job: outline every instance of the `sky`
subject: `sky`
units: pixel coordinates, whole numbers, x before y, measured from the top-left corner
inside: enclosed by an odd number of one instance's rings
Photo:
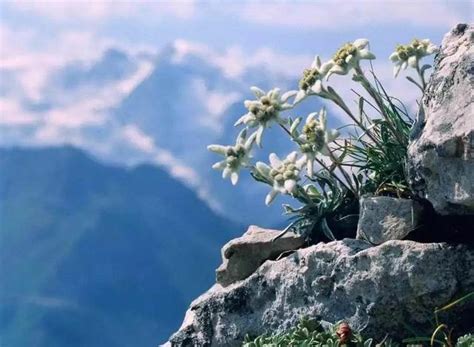
[[[81,129],[94,127],[94,132],[103,132],[106,127],[111,128],[110,112],[136,88],[153,70],[154,60],[159,52],[172,44],[177,59],[188,54],[196,54],[203,57],[229,79],[237,79],[250,69],[254,68],[296,78],[311,62],[316,53],[327,59],[343,43],[362,37],[370,39],[370,48],[378,58],[375,63],[381,77],[401,98],[405,97],[413,104],[413,89],[392,78],[391,65],[387,58],[398,43],[406,43],[415,37],[428,38],[439,45],[443,35],[459,22],[473,22],[473,2],[468,0],[432,1],[425,0],[371,1],[150,1],[20,1],[0,1],[0,145],[24,144],[41,145],[68,143],[105,152],[112,151],[126,141],[144,154],[152,153],[155,161],[168,167],[173,174],[196,185],[195,172],[165,149],[156,148],[151,137],[133,123],[117,127],[98,144],[85,135]],[[56,83],[58,72],[79,63],[83,72],[97,62],[109,48],[116,48],[128,54],[136,65],[132,72],[118,78],[67,92]],[[210,110],[222,110],[238,96],[229,92],[210,91],[202,88],[197,90],[207,102]],[[209,123],[221,121],[220,115],[209,112]],[[336,79],[335,85],[346,82]]]

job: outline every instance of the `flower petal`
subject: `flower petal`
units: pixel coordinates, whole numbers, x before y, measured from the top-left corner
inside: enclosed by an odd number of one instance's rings
[[[231,173],[231,181],[233,185],[236,185],[238,181],[239,177],[238,173],[235,171]]]
[[[397,77],[401,69],[402,65],[403,64],[398,64],[394,66],[393,73],[395,78]]]
[[[369,40],[367,39],[361,38],[363,39],[358,39],[353,42],[353,44],[356,48],[361,49],[365,48],[369,43]]]
[[[284,186],[286,190],[288,193],[292,193],[294,190],[296,186],[296,181],[294,180],[287,180],[284,182]]]
[[[244,145],[246,136],[247,136],[247,129],[244,129],[239,132],[239,133],[236,140],[236,145]]]
[[[372,53],[367,49],[363,49],[359,51],[359,56],[361,59],[365,59],[372,60],[376,58],[374,54]]]
[[[227,168],[224,168],[222,175],[222,176],[224,179],[229,177],[231,175],[232,171],[229,167],[225,167]]]
[[[226,166],[226,161],[224,160],[225,161],[216,162],[216,163],[212,165],[212,169],[219,170],[221,170],[225,168]]]
[[[288,91],[284,93],[281,97],[281,101],[284,102],[285,102],[290,98],[294,96],[299,92],[295,90],[291,90],[293,91]]]
[[[261,89],[255,86],[250,87],[250,90],[254,93],[257,98],[259,98],[265,95],[265,92]]]
[[[324,106],[320,111],[319,114],[319,121],[322,129],[325,130],[326,130],[327,124],[327,112]]]
[[[316,80],[316,81],[312,87],[311,88],[311,89],[314,93],[319,94],[322,92],[322,81],[320,80]]]
[[[301,122],[302,118],[300,117],[299,117],[295,119],[291,125],[290,129],[290,133],[293,134],[295,133],[295,131]]]
[[[348,69],[343,67],[339,65],[334,65],[328,72],[326,76],[327,81],[331,75],[334,74],[344,75],[348,73]]]
[[[409,66],[413,67],[413,69],[414,67],[415,69],[418,64],[418,58],[415,56],[411,56],[408,58],[408,62]]]
[[[259,173],[268,178],[270,178],[270,172],[271,168],[266,164],[260,161],[256,163],[256,168]]]
[[[278,192],[274,190],[271,190],[267,195],[265,201],[265,203],[267,206],[271,204],[275,198],[277,196]]]
[[[334,61],[331,60],[323,64],[320,69],[320,74],[323,76],[325,76],[335,64]]]
[[[265,127],[262,125],[260,125],[257,130],[256,133],[256,142],[259,147],[262,147],[262,138],[263,132]]]
[[[313,176],[313,169],[314,163],[312,158],[308,158],[306,164],[307,174],[311,179]]]
[[[282,161],[280,159],[275,153],[271,153],[269,156],[269,158],[270,164],[272,168],[278,168],[282,165]]]
[[[255,132],[253,133],[252,133],[246,141],[244,145],[246,151],[250,151],[251,148],[256,139],[257,133]]]
[[[294,152],[289,153],[286,158],[289,162],[295,162],[298,154],[296,151],[292,151]]]
[[[338,138],[340,134],[340,132],[338,130],[334,129],[330,129],[326,134],[326,142],[328,143],[332,142]]]
[[[212,152],[223,155],[225,155],[229,147],[230,146],[225,146],[216,144],[212,144],[208,146],[207,145],[207,149]]]
[[[306,124],[309,124],[318,114],[317,112],[313,112],[309,114],[306,119]]]
[[[294,105],[302,101],[307,95],[305,91],[303,90],[299,90],[293,102]]]
[[[401,59],[400,58],[397,52],[393,52],[389,57],[389,59],[393,62],[397,62]]]

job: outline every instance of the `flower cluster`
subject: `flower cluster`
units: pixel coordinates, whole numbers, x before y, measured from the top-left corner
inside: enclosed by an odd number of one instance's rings
[[[394,71],[394,76],[397,77],[401,69],[406,69],[408,65],[413,68],[419,69],[419,60],[424,57],[436,53],[438,50],[437,46],[432,43],[429,39],[420,40],[415,38],[410,44],[397,46],[395,52],[392,53],[389,58],[395,64]]]
[[[298,210],[289,209],[290,213],[299,213],[304,224],[329,230],[323,216],[332,213],[348,198],[356,199],[362,194],[383,191],[406,191],[408,186],[404,175],[408,137],[411,125],[411,118],[392,103],[392,98],[388,96],[376,76],[371,83],[361,66],[361,61],[375,59],[375,55],[370,52],[368,39],[358,39],[341,47],[330,60],[323,64],[317,55],[309,68],[305,69],[298,85],[298,90],[281,93],[278,88],[265,91],[257,87],[250,87],[256,99],[244,101],[247,112],[236,121],[235,126],[244,126],[233,146],[211,145],[207,149],[225,157],[211,167],[222,171],[222,177],[230,179],[234,185],[238,182],[240,169],[247,168],[256,180],[272,187],[264,200],[268,206],[278,194],[290,195],[304,205]],[[315,96],[335,104],[351,119],[353,132],[348,132],[342,141],[337,140],[341,137],[339,130],[328,128],[327,112],[324,107],[318,112],[309,113],[306,117],[289,118],[285,115],[301,101],[310,96]],[[277,124],[298,148],[281,160],[274,152],[269,157],[269,164],[259,161],[253,165],[251,153],[254,142],[261,148],[264,129]],[[395,64],[395,75],[408,66],[416,67],[420,79],[419,83],[412,78],[407,78],[424,90],[426,83],[424,79],[425,66],[420,69],[418,64],[420,59],[438,50],[429,40],[414,40],[410,44],[398,46],[390,58]],[[332,87],[323,85],[332,74],[345,75],[354,72],[353,80],[364,89],[370,100],[359,94],[359,111],[357,116]],[[301,172],[306,173],[305,180]]]
[[[301,157],[298,161],[298,154],[294,151],[287,156],[283,161],[274,153],[269,155],[270,166],[262,162],[257,162],[256,167],[259,173],[269,181],[272,185],[272,189],[266,197],[265,202],[268,206],[273,201],[278,194],[292,194],[296,187],[297,183],[300,179],[300,172],[304,164],[304,160]]]
[[[333,74],[346,75],[350,70],[355,68],[359,68],[359,64],[360,60],[365,59],[371,60],[375,59],[375,55],[368,50],[369,41],[366,39],[359,39],[351,43],[347,43],[340,48],[333,57],[328,63],[328,72],[326,77],[327,79]]]
[[[339,131],[334,129],[327,129],[327,113],[324,107],[319,113],[319,114],[315,112],[308,115],[301,133],[298,132],[297,128],[299,121],[293,123],[290,130],[298,141],[304,159],[306,163],[307,173],[309,177],[313,177],[313,167],[314,161],[318,153],[319,153],[325,156],[330,156],[329,144],[337,139],[339,135]],[[319,118],[316,119],[317,114]]]
[[[230,177],[233,185],[237,184],[239,177],[240,168],[249,166],[251,157],[250,153],[252,145],[255,140],[256,134],[252,134],[247,140],[246,137],[247,132],[245,129],[238,135],[235,146],[225,146],[213,144],[208,146],[208,150],[225,157],[225,159],[214,164],[211,168],[218,170],[223,170],[222,177],[226,178]]]
[[[294,105],[302,100],[307,96],[311,94],[319,94],[323,91],[323,87],[322,82],[326,75],[327,74],[329,65],[326,64],[322,65],[320,58],[316,56],[310,67],[304,70],[303,75],[299,83],[299,88],[294,101]]]
[[[236,125],[244,124],[251,128],[257,127],[256,136],[256,143],[261,146],[263,130],[273,123],[286,124],[286,120],[280,117],[280,112],[292,108],[291,104],[287,103],[288,99],[294,95],[294,92],[288,92],[280,96],[280,90],[277,88],[271,90],[267,93],[257,87],[251,87],[251,89],[254,93],[257,100],[247,100],[243,103],[248,110],[248,113],[241,117],[235,124]]]

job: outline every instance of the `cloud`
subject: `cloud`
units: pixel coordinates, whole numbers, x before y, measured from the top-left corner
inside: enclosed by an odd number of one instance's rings
[[[305,67],[311,64],[312,58],[310,55],[302,54],[287,54],[279,53],[267,47],[262,47],[250,53],[243,46],[233,45],[221,51],[213,49],[207,45],[182,39],[179,39],[173,42],[174,54],[171,60],[176,64],[180,63],[189,55],[196,55],[202,57],[207,61],[220,69],[227,78],[236,78],[241,77],[249,68],[264,67],[270,71],[276,72],[283,75],[293,77],[301,71]]]
[[[153,138],[143,133],[135,124],[130,124],[123,127],[120,131],[123,138],[125,140],[137,149],[146,153],[151,153],[156,150]]]
[[[139,2],[129,1],[123,1],[115,2],[108,0],[100,0],[88,1],[84,0],[68,1],[54,1],[38,2],[26,0],[20,0],[7,4],[13,9],[22,12],[30,13],[48,18],[57,21],[68,21],[75,19],[97,22],[110,18],[123,18],[140,17],[144,15],[151,16],[158,18],[166,16],[173,16],[180,19],[190,19],[195,13],[195,5],[194,1],[181,0],[176,2],[160,1]]]
[[[191,82],[191,87],[194,89],[197,99],[202,101],[206,109],[206,113],[201,115],[200,124],[211,129],[218,133],[221,133],[223,124],[222,120],[228,107],[242,98],[241,94],[237,92],[227,92],[209,89],[206,84],[206,81],[202,79],[196,79]]]
[[[31,112],[26,111],[23,106],[18,102],[14,100],[4,98],[0,98],[0,126],[19,126],[32,125],[38,123],[38,118]]]
[[[338,0],[334,1],[302,2],[291,2],[287,1],[277,2],[248,2],[241,8],[228,7],[238,12],[243,20],[259,24],[300,28],[321,29],[332,31],[339,30],[341,26],[345,28],[377,23],[386,24],[397,24],[401,23],[439,27],[451,26],[457,23],[464,14],[455,7],[451,2],[441,1],[406,1],[402,0],[396,1],[355,1]],[[456,2],[462,6],[461,0]]]

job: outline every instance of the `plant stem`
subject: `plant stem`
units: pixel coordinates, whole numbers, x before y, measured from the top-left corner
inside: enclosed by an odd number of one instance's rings
[[[424,77],[424,73],[422,73],[420,67],[419,68],[419,64],[417,61],[416,70],[420,78],[422,89],[422,91],[423,93],[426,88],[426,82]]]
[[[378,143],[378,142],[373,136],[364,124],[357,119],[352,113],[349,108],[344,102],[340,96],[333,90],[333,93],[328,94],[328,96],[323,96],[326,98],[332,101],[344,111],[364,132],[374,143]]]
[[[356,191],[352,188],[352,184],[350,180],[346,175],[347,175],[347,173],[343,172],[344,178],[347,180],[347,184],[342,181],[337,175],[332,173],[332,169],[331,171],[322,161],[315,157],[314,160],[319,164],[326,170],[337,180],[348,190],[352,192],[357,196]],[[282,129],[290,136],[292,140],[298,143],[299,142],[291,133],[286,127],[285,125],[281,124],[279,124]],[[336,163],[337,165],[337,161],[333,161]],[[341,167],[340,170],[342,171]],[[334,156],[331,157],[334,158]],[[330,151],[329,152],[332,154]]]
[[[374,100],[377,104],[380,110],[380,111],[392,133],[401,145],[404,145],[404,141],[400,137],[400,135],[395,128],[392,123],[389,116],[386,111],[384,102],[379,93],[372,85],[366,77],[359,65],[358,67],[355,68],[357,78],[360,78],[361,83],[364,88]]]
[[[351,178],[349,176],[345,170],[343,168],[340,162],[328,148],[328,151],[330,155],[331,160],[335,163],[339,170],[342,174],[349,185],[351,189],[350,189],[356,198],[358,197],[358,193],[354,187],[353,187]]]

